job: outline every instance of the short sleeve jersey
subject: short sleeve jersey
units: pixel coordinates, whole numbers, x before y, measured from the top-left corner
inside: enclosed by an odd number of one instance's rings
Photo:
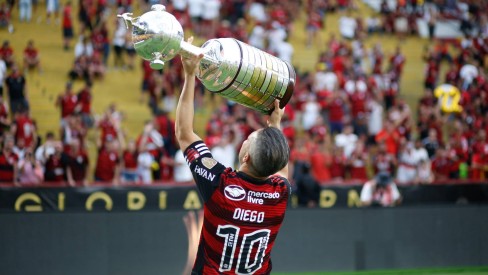
[[[197,255],[192,274],[269,274],[272,268],[270,253],[284,217],[290,193],[290,185],[287,179],[279,176],[271,176],[266,179],[261,180],[253,178],[244,173],[227,168],[215,160],[207,146],[201,141],[197,141],[189,146],[184,153],[185,158],[191,170],[198,189],[204,201],[204,221]]]

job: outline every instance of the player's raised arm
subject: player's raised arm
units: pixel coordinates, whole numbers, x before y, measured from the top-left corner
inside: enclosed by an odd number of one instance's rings
[[[267,122],[269,127],[273,127],[278,129],[281,130],[281,119],[284,113],[284,107],[282,110],[279,106],[280,101],[276,99],[274,103],[275,108],[274,109],[269,118]],[[289,178],[288,164],[286,164],[281,170],[276,173],[277,174],[287,179]]]
[[[175,129],[176,137],[179,143],[181,150],[184,151],[191,143],[202,139],[194,133],[193,125],[194,115],[194,103],[195,77],[199,62],[203,57],[203,53],[198,56],[187,58],[182,57],[182,61],[184,72],[184,79],[185,77],[183,88],[177,105],[176,112]],[[187,43],[192,43],[194,37],[190,37]]]

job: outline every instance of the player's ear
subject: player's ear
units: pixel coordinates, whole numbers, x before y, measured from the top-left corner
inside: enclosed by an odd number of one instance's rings
[[[242,163],[247,163],[251,160],[250,159],[249,153],[245,153],[244,157],[243,155]]]

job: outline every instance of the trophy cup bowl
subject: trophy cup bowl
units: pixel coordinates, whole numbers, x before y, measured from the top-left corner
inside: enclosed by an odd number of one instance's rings
[[[133,27],[132,38],[136,52],[145,60],[149,60],[152,69],[162,69],[165,61],[169,61],[179,54],[184,57],[197,56],[203,52],[204,56],[199,65],[197,76],[207,90],[265,114],[270,114],[274,109],[274,99],[280,99],[280,109],[287,104],[293,93],[296,75],[292,66],[286,62],[261,50],[233,38],[222,38],[209,40],[203,44],[201,48],[190,44],[184,41],[184,35],[182,27],[175,17],[166,11],[164,5],[152,5],[151,10],[138,17],[132,19],[130,12],[118,16],[124,19],[127,25]]]

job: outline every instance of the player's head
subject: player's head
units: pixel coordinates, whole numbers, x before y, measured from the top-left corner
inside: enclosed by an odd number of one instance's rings
[[[288,163],[290,151],[286,138],[279,129],[272,127],[267,127],[256,131],[249,135],[249,136],[244,142],[239,153],[239,161],[242,163],[246,163],[253,176],[260,177],[267,177],[281,170]]]

